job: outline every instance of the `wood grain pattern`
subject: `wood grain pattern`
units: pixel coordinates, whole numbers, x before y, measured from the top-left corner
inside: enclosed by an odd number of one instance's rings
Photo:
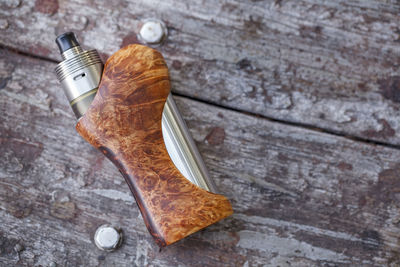
[[[4,1],[0,9],[0,40],[2,45],[55,60],[60,58],[54,40],[56,35],[68,30],[74,30],[86,48],[94,48],[109,56],[125,44],[139,42],[136,36],[143,20],[150,17],[162,19],[169,28],[169,37],[160,49],[170,67],[173,86],[173,92],[223,106],[283,121],[319,128],[336,134],[349,135],[400,146],[400,99],[399,70],[400,52],[399,48],[400,6],[397,1],[373,0],[340,0],[336,1],[316,0],[270,0],[252,1],[230,0],[185,1],[181,3],[176,0],[155,1],[141,0],[90,1],[84,0],[59,1],[52,13],[43,12],[42,1],[14,1]]]
[[[399,194],[400,152],[397,148],[400,141],[399,54],[400,4],[395,0],[284,0],[241,1],[237,0],[176,1],[118,0],[113,1],[59,0],[34,1],[0,0],[0,45],[19,52],[0,51],[0,266],[111,266],[188,266],[192,267],[237,266],[400,266],[400,215]],[[235,214],[160,251],[149,234],[129,189],[113,164],[78,135],[75,129],[76,120],[53,73],[56,61],[60,59],[54,40],[57,34],[70,30],[76,31],[84,47],[97,49],[106,57],[125,45],[138,42],[136,35],[142,21],[150,17],[160,18],[168,25],[169,37],[160,49],[170,69],[172,90],[178,106],[219,189],[231,199]],[[122,247],[112,254],[97,250],[92,240],[96,228],[103,223],[112,223],[123,228],[125,238]],[[379,144],[355,141],[354,137],[383,142]],[[17,243],[25,248],[18,253],[14,248]],[[314,126],[326,132],[315,131]]]
[[[134,195],[147,227],[159,246],[163,247],[181,239],[232,214],[232,208],[228,200],[224,196],[208,192],[189,182],[179,171],[175,166],[169,156],[162,137],[161,121],[164,105],[170,92],[170,85],[167,66],[161,54],[155,50],[145,46],[137,45],[130,45],[119,50],[107,60],[97,94],[90,107],[77,124],[76,129],[90,144],[99,149],[119,168]]]
[[[272,121],[248,114],[233,111],[184,97],[174,97],[211,174],[220,190],[231,200],[235,213],[226,219],[165,248],[161,252],[146,228],[129,188],[118,171],[105,156],[85,141],[75,130],[76,119],[54,74],[55,63],[0,49],[0,266],[51,266],[53,262],[60,266],[178,266],[202,267],[227,266],[399,266],[400,215],[399,195],[400,150],[363,142]],[[112,253],[106,253],[97,249],[93,242],[93,235],[97,227],[108,222],[121,227],[124,233],[123,247]],[[16,242],[25,248],[18,254],[14,249]]]

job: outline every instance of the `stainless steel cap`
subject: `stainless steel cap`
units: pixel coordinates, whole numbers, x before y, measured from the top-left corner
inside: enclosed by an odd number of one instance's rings
[[[122,241],[122,234],[120,230],[115,228],[115,227],[106,224],[99,227],[96,231],[94,236],[94,240],[95,244],[99,249],[107,251],[113,251],[119,247]]]
[[[58,80],[61,82],[70,75],[71,75],[79,71],[92,65],[98,64],[102,66],[102,62],[99,55],[96,50],[83,51],[82,48],[75,47],[63,52],[62,56],[64,60],[58,64],[55,70]]]

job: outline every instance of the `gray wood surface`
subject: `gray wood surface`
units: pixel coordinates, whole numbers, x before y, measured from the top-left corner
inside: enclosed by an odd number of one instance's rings
[[[54,261],[62,266],[96,266],[152,265],[174,266],[178,263],[183,266],[255,266],[265,264],[278,265],[357,264],[400,263],[398,258],[399,216],[398,212],[400,157],[400,150],[357,142],[344,138],[274,122],[180,97],[175,98],[218,186],[232,201],[235,213],[232,217],[160,252],[148,233],[128,188],[115,167],[76,133],[74,127],[76,122],[52,71],[56,64],[15,54],[2,50],[1,54],[0,71],[3,77],[11,77],[0,91],[0,128],[1,144],[0,181],[1,217],[0,260],[7,266],[18,263],[30,265],[46,265]],[[123,247],[114,253],[103,253],[93,245],[92,236],[96,228],[103,223],[113,223],[124,229],[125,239]],[[25,248],[20,254],[20,262],[12,248],[19,242]]]
[[[110,1],[0,0],[0,88],[0,266],[365,266],[400,265],[399,243],[400,237],[400,125],[398,120],[400,96],[399,59],[400,9],[397,1],[213,1]],[[84,141],[74,130],[76,121],[53,71],[59,56],[54,41],[56,34],[69,30],[76,31],[85,48],[97,48],[106,57],[125,44],[137,42],[136,33],[142,20],[150,16],[165,20],[169,30],[169,38],[159,49],[164,55],[170,67],[175,99],[218,187],[232,201],[235,215],[160,251],[148,233],[129,189],[116,169],[103,155]],[[96,248],[92,240],[96,228],[103,223],[112,223],[124,229],[123,247],[112,253],[105,253]]]
[[[110,55],[123,45],[137,41],[136,34],[144,18],[155,17],[164,20],[170,30],[168,40],[160,49],[167,58],[175,84],[174,91],[182,95],[191,96],[216,104],[257,114],[274,119],[316,127],[332,132],[391,144],[400,145],[399,103],[400,99],[400,74],[398,69],[400,60],[399,42],[400,38],[400,7],[397,1],[329,1],[325,0],[225,1],[178,1],[174,0],[152,1],[143,0],[135,1],[96,1],[74,0],[70,1],[44,0],[30,1],[6,0],[0,9],[0,29],[2,45],[51,59],[60,58],[54,42],[55,36],[67,30],[73,30],[78,33],[83,44],[87,47],[96,48],[106,55]]]

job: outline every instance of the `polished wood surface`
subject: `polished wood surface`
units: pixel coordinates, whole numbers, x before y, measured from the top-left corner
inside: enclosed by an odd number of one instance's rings
[[[89,109],[79,121],[76,128],[83,138],[100,150],[119,168],[134,195],[148,229],[158,245],[162,247],[173,243],[232,214],[232,208],[228,200],[224,196],[208,192],[194,185],[183,176],[175,166],[168,154],[162,135],[161,122],[163,109],[167,98],[170,92],[170,84],[167,66],[161,54],[155,50],[141,45],[130,45],[114,53],[106,62],[97,94]]]

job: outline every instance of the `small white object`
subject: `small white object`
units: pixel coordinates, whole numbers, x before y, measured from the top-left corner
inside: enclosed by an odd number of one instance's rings
[[[109,225],[102,225],[97,229],[95,234],[94,237],[94,241],[97,247],[102,250],[108,251],[112,251],[116,249],[120,244],[122,240],[122,236],[120,232],[115,228]]]
[[[165,34],[165,27],[162,22],[155,20],[147,20],[143,25],[140,31],[140,36],[142,40],[146,43],[153,44],[160,43],[162,40]]]

